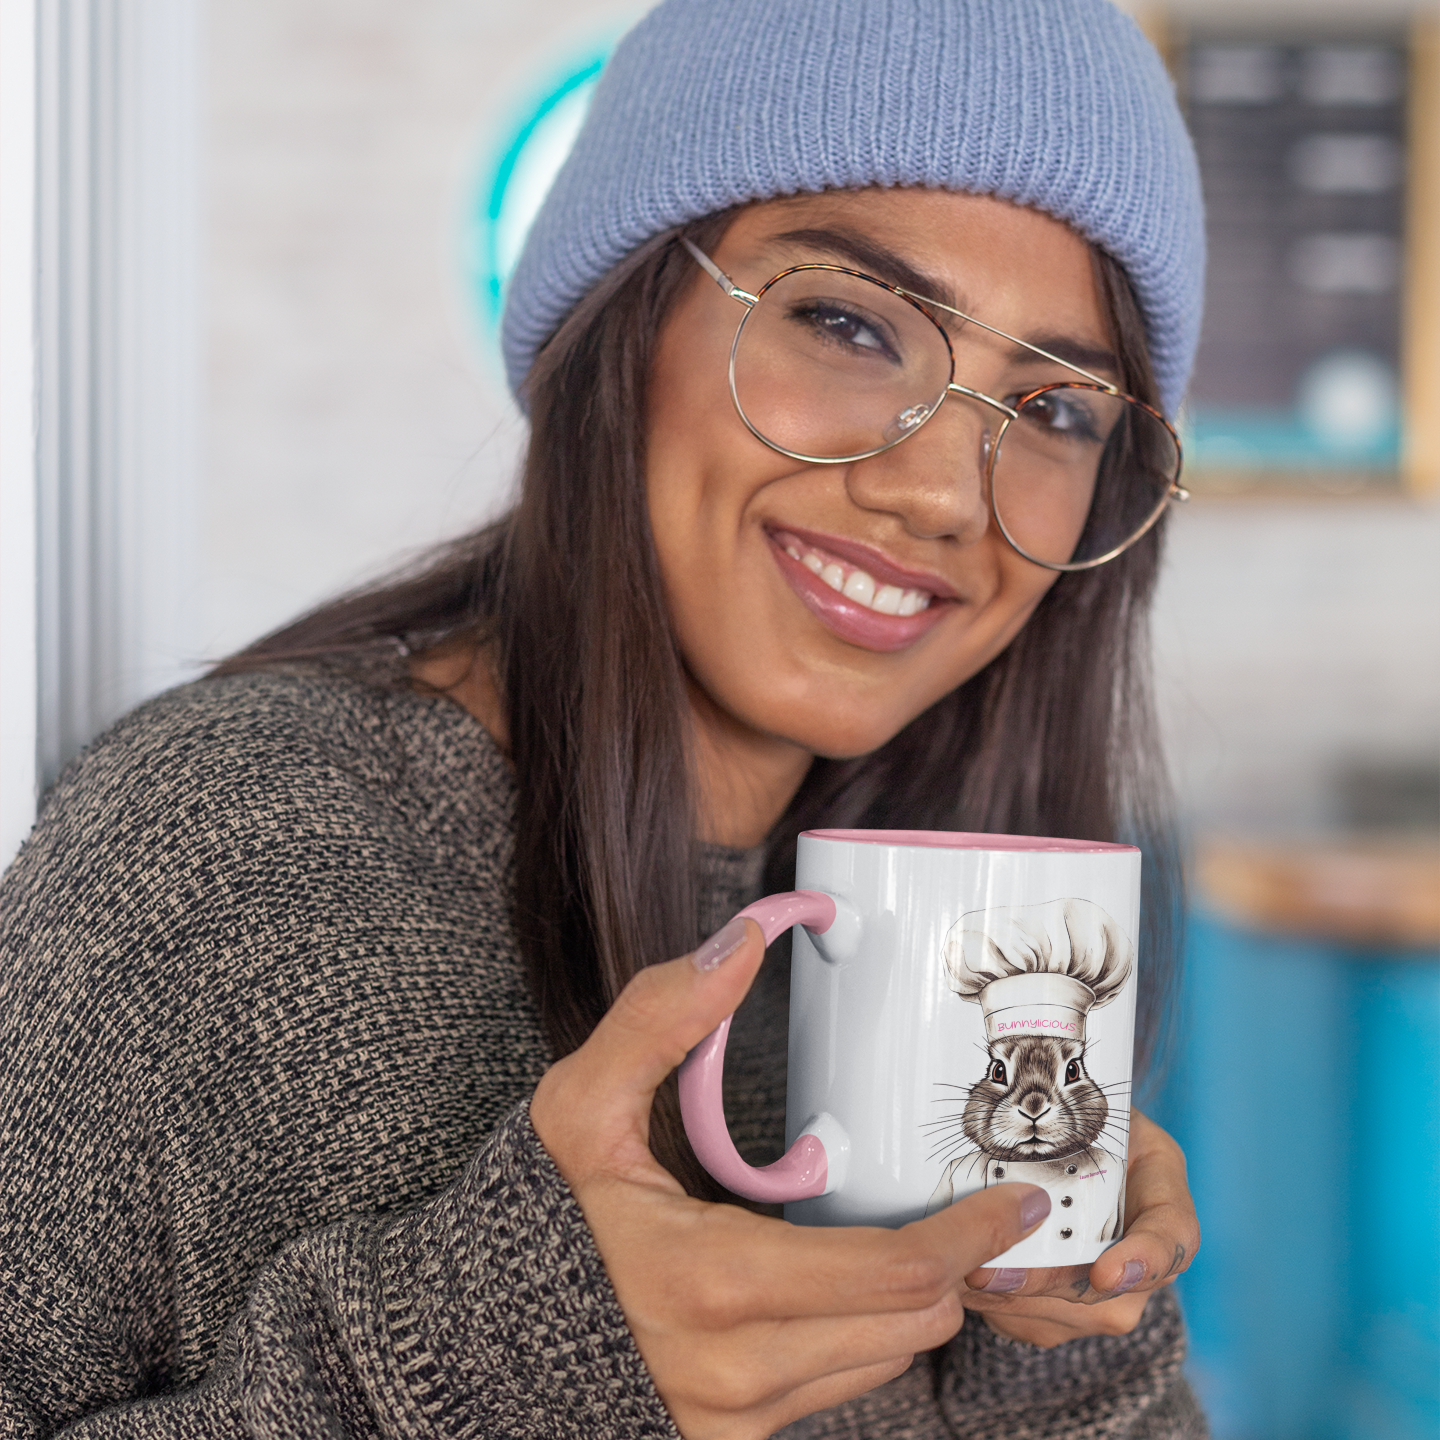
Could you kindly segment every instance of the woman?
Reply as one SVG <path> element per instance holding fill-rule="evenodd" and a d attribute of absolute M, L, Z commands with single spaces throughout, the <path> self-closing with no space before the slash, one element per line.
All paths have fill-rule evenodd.
<path fill-rule="evenodd" d="M 1143 838 L 1156 869 L 1149 913 L 1171 913 L 1140 638 L 1178 458 L 1152 404 L 1174 411 L 1194 347 L 1201 263 L 1195 167 L 1161 68 L 1132 25 L 1098 0 L 668 0 L 623 42 L 528 245 L 508 302 L 506 352 L 533 434 L 517 508 L 408 575 L 319 611 L 121 722 L 61 779 L 5 883 L 0 1191 L 0 1425 L 6 1435 L 770 1435 L 1203 1435 L 1205 1426 L 1180 1375 L 1184 1334 L 1167 1285 L 1199 1243 L 1178 1150 L 1136 1118 L 1127 1236 L 1087 1271 L 990 1271 L 983 1263 L 1040 1222 L 1043 1191 L 997 1186 L 903 1230 L 800 1230 L 725 1200 L 687 1151 L 668 1078 L 688 1048 L 740 1003 L 727 1066 L 731 1125 L 748 1159 L 775 1155 L 783 1130 L 785 969 L 732 914 L 765 886 L 788 886 L 798 830 L 821 821 Z M 1156 1039 L 1164 988 L 1152 987 L 1143 1038 Z"/>

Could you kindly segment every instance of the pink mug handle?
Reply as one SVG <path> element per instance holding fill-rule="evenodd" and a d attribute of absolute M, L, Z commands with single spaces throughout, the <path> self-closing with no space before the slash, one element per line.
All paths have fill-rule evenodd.
<path fill-rule="evenodd" d="M 748 1199 L 776 1203 L 819 1197 L 834 1188 L 833 1163 L 822 1137 L 807 1127 L 778 1161 L 758 1169 L 747 1164 L 735 1149 L 724 1115 L 722 1088 L 724 1053 L 732 1017 L 728 1017 L 690 1052 L 679 1069 L 679 1093 L 683 1122 L 693 1150 L 705 1169 L 729 1190 Z M 836 922 L 836 901 L 822 892 L 800 890 L 768 896 L 739 911 L 739 916 L 756 920 L 768 946 L 786 929 L 799 925 L 821 935 Z M 828 1117 L 816 1117 L 813 1129 L 839 1129 Z"/>

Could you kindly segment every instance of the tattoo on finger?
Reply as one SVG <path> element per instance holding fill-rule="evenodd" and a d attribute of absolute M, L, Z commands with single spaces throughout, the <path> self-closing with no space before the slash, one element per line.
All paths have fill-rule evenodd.
<path fill-rule="evenodd" d="M 1183 1244 L 1177 1243 L 1175 1247 L 1174 1254 L 1170 1267 L 1165 1273 L 1165 1279 L 1176 1274 L 1184 1263 L 1186 1256 L 1186 1250 Z"/>

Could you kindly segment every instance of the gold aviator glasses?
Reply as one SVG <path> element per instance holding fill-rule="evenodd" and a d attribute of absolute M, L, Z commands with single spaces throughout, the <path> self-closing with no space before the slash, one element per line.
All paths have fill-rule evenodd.
<path fill-rule="evenodd" d="M 686 238 L 685 247 L 728 297 L 744 306 L 729 356 L 729 385 L 737 413 L 750 431 L 771 449 L 802 462 L 838 465 L 877 456 L 920 431 L 953 392 L 998 412 L 996 430 L 986 441 L 983 461 L 990 509 L 1002 537 L 1023 558 L 1057 572 L 1088 570 L 1117 557 L 1153 527 L 1171 501 L 1189 499 L 1180 485 L 1181 447 L 1174 429 L 1155 409 L 1084 369 L 955 309 L 855 270 L 832 264 L 801 264 L 778 273 L 753 294 L 738 286 Z M 938 310 L 1062 366 L 1080 378 L 1044 385 L 1005 401 L 956 382 L 951 337 L 932 313 Z"/>

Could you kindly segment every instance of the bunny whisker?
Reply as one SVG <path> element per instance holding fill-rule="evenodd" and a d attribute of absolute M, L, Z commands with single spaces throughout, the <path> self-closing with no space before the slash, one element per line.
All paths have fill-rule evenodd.
<path fill-rule="evenodd" d="M 952 1178 L 963 1162 L 968 1159 L 971 1163 L 967 1168 L 967 1175 L 973 1173 L 975 1160 L 980 1157 L 980 1152 L 972 1149 L 968 1150 L 963 1146 L 957 1146 L 947 1149 L 943 1147 L 936 1147 L 927 1157 L 928 1163 L 939 1159 L 940 1163 L 950 1169 Z"/>
<path fill-rule="evenodd" d="M 952 1159 L 960 1159 L 972 1154 L 977 1153 L 971 1145 L 964 1141 L 952 1141 L 931 1146 L 928 1158 L 933 1159 L 938 1156 L 943 1156 L 946 1162 Z"/>
<path fill-rule="evenodd" d="M 977 1162 L 985 1159 L 981 1153 L 960 1151 L 952 1157 L 944 1157 L 941 1162 L 946 1167 L 953 1186 L 956 1180 L 969 1181 L 974 1176 Z"/>
<path fill-rule="evenodd" d="M 949 1115 L 922 1123 L 919 1128 L 924 1132 L 935 1132 L 962 1128 L 964 1124 L 964 1115 Z"/>
<path fill-rule="evenodd" d="M 938 1137 L 960 1133 L 964 1133 L 963 1121 L 955 1121 L 943 1124 L 930 1124 L 920 1127 L 925 1134 L 926 1138 L 932 1140 Z"/>

